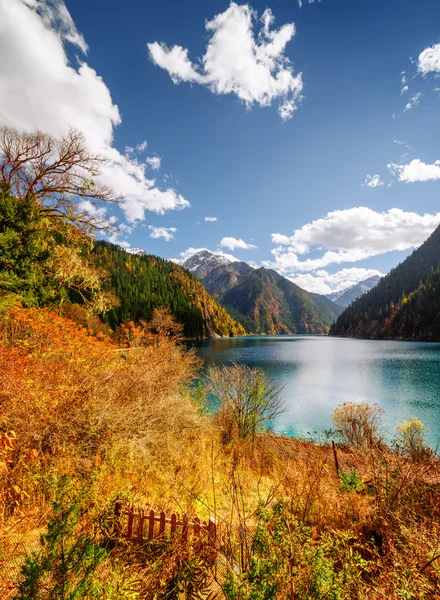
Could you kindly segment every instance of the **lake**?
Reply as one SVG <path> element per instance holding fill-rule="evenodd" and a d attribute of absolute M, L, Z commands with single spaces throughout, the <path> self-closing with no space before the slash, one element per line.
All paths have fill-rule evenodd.
<path fill-rule="evenodd" d="M 346 401 L 359 402 L 365 400 L 376 403 L 385 410 L 384 420 L 386 436 L 389 442 L 393 437 L 396 425 L 413 416 L 419 417 L 426 427 L 426 440 L 433 448 L 438 445 L 440 438 L 440 343 L 362 340 L 301 335 L 253 336 L 192 342 L 201 358 L 208 364 L 218 365 L 233 362 L 261 368 L 275 380 L 284 385 L 283 395 L 287 406 L 286 412 L 280 416 L 274 426 L 277 431 L 293 437 L 324 439 L 322 432 L 332 426 L 331 415 L 336 407 Z"/>

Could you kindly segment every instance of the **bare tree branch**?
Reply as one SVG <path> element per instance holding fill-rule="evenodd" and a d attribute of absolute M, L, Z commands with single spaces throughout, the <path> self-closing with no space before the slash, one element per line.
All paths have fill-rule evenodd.
<path fill-rule="evenodd" d="M 209 367 L 207 378 L 208 388 L 220 402 L 220 415 L 227 428 L 234 430 L 238 437 L 254 441 L 255 434 L 285 410 L 284 402 L 281 394 L 282 386 L 272 383 L 268 375 L 260 369 L 253 369 L 243 365 L 233 364 L 229 366 Z"/>
<path fill-rule="evenodd" d="M 46 216 L 55 228 L 62 219 L 86 232 L 96 229 L 109 228 L 108 218 L 99 209 L 104 203 L 119 202 L 111 189 L 97 181 L 105 160 L 102 156 L 91 153 L 87 147 L 84 137 L 78 130 L 71 129 L 68 134 L 59 140 L 39 131 L 31 133 L 18 131 L 3 125 L 0 129 L 0 183 L 7 187 L 18 199 L 30 196 L 40 205 Z M 80 200 L 90 201 L 91 211 L 80 207 Z"/>

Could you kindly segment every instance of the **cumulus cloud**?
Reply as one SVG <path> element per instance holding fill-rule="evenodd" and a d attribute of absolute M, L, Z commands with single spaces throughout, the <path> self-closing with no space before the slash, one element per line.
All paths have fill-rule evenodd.
<path fill-rule="evenodd" d="M 423 50 L 419 56 L 417 65 L 419 73 L 425 75 L 432 72 L 435 73 L 440 73 L 440 44 L 436 44 Z"/>
<path fill-rule="evenodd" d="M 384 185 L 380 178 L 380 176 L 376 174 L 372 175 L 368 174 L 370 175 L 367 175 L 365 181 L 363 185 L 366 186 L 373 188 L 377 187 L 382 186 Z"/>
<path fill-rule="evenodd" d="M 298 274 L 293 277 L 289 277 L 290 280 L 307 291 L 320 294 L 328 294 L 346 289 L 375 275 L 382 277 L 383 273 L 375 269 L 355 268 L 346 268 L 331 274 L 325 270 L 319 270 L 313 273 L 306 273 Z"/>
<path fill-rule="evenodd" d="M 25 4 L 35 9 L 47 25 L 56 31 L 61 38 L 72 44 L 77 46 L 85 55 L 88 50 L 88 46 L 83 36 L 77 29 L 70 14 L 62 0 L 46 0 L 46 2 L 39 2 L 36 0 L 25 0 Z"/>
<path fill-rule="evenodd" d="M 71 126 L 83 132 L 88 144 L 93 151 L 102 153 L 109 161 L 102 175 L 103 182 L 113 187 L 122 200 L 121 207 L 129 221 L 143 218 L 147 209 L 160 214 L 168 210 L 185 208 L 190 203 L 173 189 L 162 190 L 146 176 L 147 164 L 141 165 L 128 152 L 125 156 L 112 146 L 114 128 L 121 123 L 121 116 L 117 105 L 113 103 L 110 92 L 103 80 L 85 61 L 79 61 L 75 66 L 69 63 L 64 46 L 69 42 L 85 54 L 87 45 L 82 35 L 78 32 L 63 0 L 0 0 L 0 108 L 0 123 L 22 130 L 32 130 L 39 129 L 56 137 L 64 135 Z M 138 145 L 137 150 L 146 150 L 146 141 Z"/>
<path fill-rule="evenodd" d="M 303 86 L 301 73 L 294 74 L 293 66 L 285 55 L 286 46 L 295 35 L 295 27 L 293 23 L 286 24 L 278 29 L 272 29 L 274 18 L 270 9 L 265 10 L 260 20 L 260 28 L 257 34 L 253 29 L 258 21 L 257 13 L 247 4 L 241 6 L 232 1 L 230 6 L 205 24 L 209 38 L 205 53 L 198 64 L 191 62 L 187 49 L 180 46 L 167 47 L 164 43 L 155 42 L 148 44 L 150 56 L 154 63 L 169 73 L 174 83 L 186 82 L 195 83 L 208 87 L 214 94 L 234 94 L 249 108 L 255 103 L 261 106 L 269 106 L 276 101 L 282 120 L 291 118 L 298 104 Z"/>
<path fill-rule="evenodd" d="M 204 220 L 208 222 L 216 222 L 218 220 L 217 217 L 205 217 Z"/>
<path fill-rule="evenodd" d="M 279 245 L 290 245 L 290 237 L 282 234 L 275 233 L 271 235 L 272 242 Z"/>
<path fill-rule="evenodd" d="M 150 238 L 157 239 L 163 238 L 165 241 L 169 241 L 175 238 L 174 234 L 178 230 L 174 227 L 167 228 L 163 227 L 157 227 L 150 225 L 149 228 L 151 231 Z"/>
<path fill-rule="evenodd" d="M 395 208 L 385 212 L 378 212 L 366 207 L 356 207 L 351 209 L 341 210 L 328 213 L 326 217 L 311 222 L 298 229 L 290 237 L 273 234 L 272 239 L 278 246 L 272 250 L 273 260 L 265 261 L 264 265 L 275 269 L 284 274 L 292 274 L 299 271 L 309 272 L 324 268 L 329 265 L 355 262 L 394 250 L 405 250 L 417 247 L 425 240 L 440 223 L 440 213 L 422 215 Z M 321 256 L 303 259 L 301 255 L 307 254 L 313 250 Z"/>
<path fill-rule="evenodd" d="M 233 251 L 237 249 L 241 249 L 246 250 L 250 249 L 254 249 L 258 248 L 255 245 L 246 243 L 244 240 L 231 237 L 224 237 L 219 244 L 220 247 L 226 247 Z"/>
<path fill-rule="evenodd" d="M 399 181 L 408 183 L 423 182 L 431 180 L 436 180 L 440 179 L 440 160 L 436 160 L 433 164 L 427 164 L 418 159 L 414 159 L 409 164 L 403 165 L 399 165 L 391 162 L 388 167 L 393 174 L 397 176 Z"/>

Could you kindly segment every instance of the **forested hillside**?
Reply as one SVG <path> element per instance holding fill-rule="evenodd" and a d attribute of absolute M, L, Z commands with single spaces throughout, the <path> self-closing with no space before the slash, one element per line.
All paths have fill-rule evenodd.
<path fill-rule="evenodd" d="M 424 244 L 380 281 L 378 285 L 347 308 L 340 316 L 330 331 L 330 335 L 354 337 L 378 338 L 432 339 L 439 336 L 436 308 L 438 304 L 438 296 L 440 292 L 438 270 L 440 263 L 440 228 L 437 228 Z"/>
<path fill-rule="evenodd" d="M 4 184 L 0 191 L 0 313 L 19 303 L 26 307 L 49 307 L 73 318 L 85 326 L 100 329 L 98 316 L 91 318 L 90 313 L 100 314 L 102 320 L 114 329 L 125 321 L 150 320 L 155 308 L 166 308 L 176 320 L 183 325 L 185 336 L 192 337 L 232 336 L 245 334 L 245 330 L 206 291 L 194 276 L 172 262 L 150 256 L 131 255 L 119 247 L 102 241 L 95 243 L 90 235 L 60 219 L 54 222 L 30 196 L 16 198 Z"/>
<path fill-rule="evenodd" d="M 201 283 L 190 273 L 174 263 L 157 257 L 133 255 L 119 247 L 100 240 L 94 248 L 97 264 L 111 275 L 106 289 L 113 292 L 119 300 L 119 305 L 110 309 L 103 318 L 113 329 L 125 321 L 150 320 L 155 308 L 167 308 L 176 320 L 184 325 L 184 334 L 189 337 L 211 337 L 215 335 L 228 336 L 243 335 L 246 331 L 207 292 Z"/>
<path fill-rule="evenodd" d="M 329 300 L 318 295 L 309 294 L 288 280 L 273 271 L 262 268 L 254 271 L 238 284 L 228 291 L 222 297 L 222 303 L 253 332 L 265 332 L 274 334 L 283 333 L 298 333 L 325 334 L 340 311 L 338 307 Z"/>
<path fill-rule="evenodd" d="M 440 341 L 440 268 L 437 268 L 430 276 L 426 282 L 420 283 L 416 290 L 397 304 L 392 312 L 390 317 L 385 320 L 382 330 L 383 337 L 436 341 Z"/>

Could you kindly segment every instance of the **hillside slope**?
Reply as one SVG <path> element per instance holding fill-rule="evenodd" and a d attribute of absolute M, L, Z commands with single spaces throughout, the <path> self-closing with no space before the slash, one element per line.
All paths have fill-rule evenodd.
<path fill-rule="evenodd" d="M 252 332 L 263 332 L 275 334 L 282 333 L 299 333 L 322 334 L 327 333 L 330 325 L 339 313 L 339 308 L 329 300 L 317 295 L 309 294 L 288 280 L 271 270 L 261 268 L 255 270 L 238 284 L 225 293 L 222 297 L 222 303 L 238 318 L 245 323 Z"/>
<path fill-rule="evenodd" d="M 423 307 L 427 303 L 431 308 L 437 302 L 438 278 L 436 272 L 440 264 L 440 226 L 428 239 L 403 262 L 382 279 L 376 287 L 360 298 L 343 312 L 330 330 L 330 335 L 369 338 L 383 338 L 428 339 L 428 333 L 434 325 L 435 314 L 428 317 L 428 313 L 423 315 L 423 326 L 421 330 L 421 321 L 416 317 L 418 313 L 422 319 Z M 429 290 L 429 301 L 426 297 L 426 290 Z"/>
<path fill-rule="evenodd" d="M 437 268 L 429 277 L 426 282 L 420 283 L 416 290 L 402 300 L 395 308 L 392 312 L 390 317 L 386 320 L 381 331 L 381 335 L 388 338 L 409 339 L 424 341 L 440 341 L 440 268 Z"/>
<path fill-rule="evenodd" d="M 232 336 L 245 334 L 244 328 L 232 318 L 224 308 L 210 296 L 201 283 L 189 272 L 172 262 L 154 256 L 131 254 L 119 247 L 100 240 L 94 248 L 98 264 L 106 269 L 110 276 L 108 287 L 119 298 L 120 306 L 111 309 L 103 318 L 113 328 L 128 320 L 136 321 L 140 319 L 149 320 L 155 308 L 167 308 L 176 319 L 184 325 L 184 334 L 189 337 L 197 337 L 202 338 L 219 336 Z"/>

